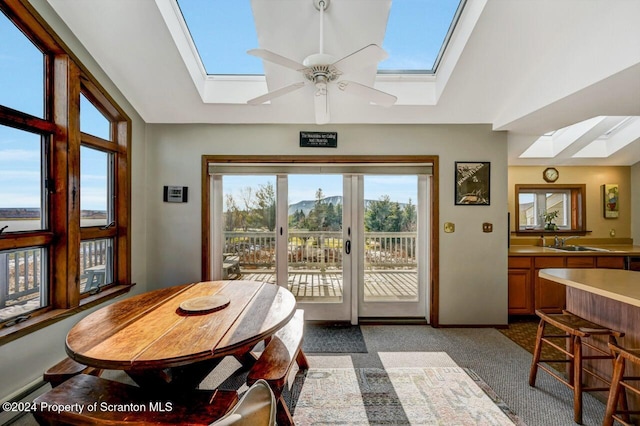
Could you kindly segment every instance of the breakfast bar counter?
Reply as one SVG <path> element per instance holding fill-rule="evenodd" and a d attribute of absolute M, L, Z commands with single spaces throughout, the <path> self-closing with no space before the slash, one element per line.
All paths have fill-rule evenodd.
<path fill-rule="evenodd" d="M 611 300 L 621 302 L 635 306 L 640 308 L 640 272 L 634 271 L 610 269 L 596 269 L 590 268 L 586 269 L 570 268 L 551 268 L 539 270 L 539 278 L 548 280 L 595 295 L 601 296 Z"/>
<path fill-rule="evenodd" d="M 635 271 L 608 269 L 596 269 L 551 268 L 539 270 L 539 279 L 566 286 L 566 309 L 579 316 L 608 328 L 626 333 L 618 342 L 625 348 L 640 348 L 640 272 Z M 592 360 L 589 367 L 606 377 L 611 377 L 612 365 L 610 360 Z M 640 369 L 634 365 L 628 365 L 629 375 L 640 376 Z M 629 399 L 633 409 L 640 406 L 640 400 L 634 397 Z M 606 395 L 597 395 L 601 399 L 606 399 Z M 606 347 L 606 341 L 602 341 L 603 346 Z"/>

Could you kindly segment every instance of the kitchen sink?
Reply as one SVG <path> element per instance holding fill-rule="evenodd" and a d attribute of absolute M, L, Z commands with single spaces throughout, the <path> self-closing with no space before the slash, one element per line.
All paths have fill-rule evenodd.
<path fill-rule="evenodd" d="M 564 246 L 562 247 L 554 247 L 555 249 L 565 251 L 577 252 L 590 251 L 590 252 L 597 251 L 607 251 L 609 250 L 580 246 Z"/>

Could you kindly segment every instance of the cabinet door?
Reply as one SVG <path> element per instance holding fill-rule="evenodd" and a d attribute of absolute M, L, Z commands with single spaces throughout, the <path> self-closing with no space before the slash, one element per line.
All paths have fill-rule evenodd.
<path fill-rule="evenodd" d="M 535 309 L 540 309 L 552 313 L 559 313 L 566 307 L 566 286 L 553 282 L 539 278 L 538 273 L 540 268 L 563 268 L 566 264 L 566 257 L 536 257 L 534 275 L 535 273 Z"/>
<path fill-rule="evenodd" d="M 624 257 L 620 256 L 611 257 L 607 256 L 600 256 L 596 258 L 596 267 L 599 268 L 620 269 L 624 269 Z"/>
<path fill-rule="evenodd" d="M 533 292 L 531 276 L 531 271 L 527 269 L 513 269 L 508 271 L 508 313 L 511 315 L 529 315 L 534 314 Z"/>
<path fill-rule="evenodd" d="M 549 313 L 560 313 L 566 306 L 566 286 L 554 282 L 539 278 L 536 279 L 535 298 L 535 308 L 543 310 Z"/>

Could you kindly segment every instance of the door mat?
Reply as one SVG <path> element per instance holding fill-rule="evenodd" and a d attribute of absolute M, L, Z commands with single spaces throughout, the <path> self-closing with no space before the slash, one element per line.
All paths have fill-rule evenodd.
<path fill-rule="evenodd" d="M 306 322 L 304 328 L 304 334 L 303 351 L 306 353 L 368 353 L 362 332 L 359 326 L 344 323 L 340 324 L 318 324 Z"/>

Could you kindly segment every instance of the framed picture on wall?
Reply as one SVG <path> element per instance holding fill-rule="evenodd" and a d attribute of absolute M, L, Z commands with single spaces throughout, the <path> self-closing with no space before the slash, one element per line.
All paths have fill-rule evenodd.
<path fill-rule="evenodd" d="M 455 205 L 490 205 L 490 162 L 464 162 L 460 161 L 455 163 Z"/>
<path fill-rule="evenodd" d="M 603 187 L 603 197 L 604 217 L 609 219 L 610 218 L 619 218 L 619 191 L 618 184 L 606 184 L 601 187 Z"/>

